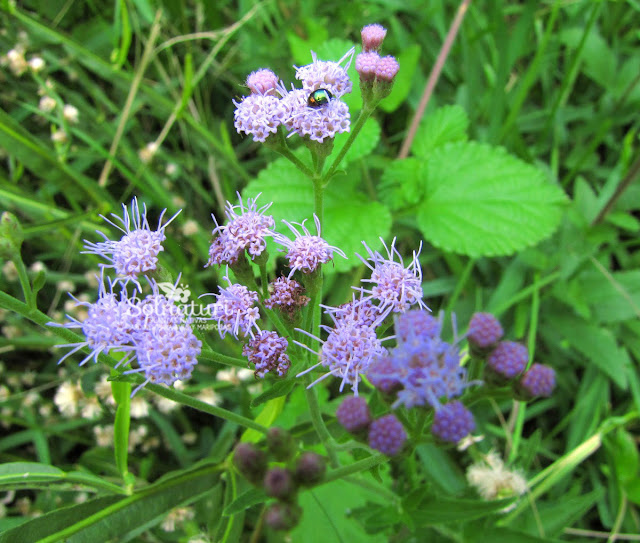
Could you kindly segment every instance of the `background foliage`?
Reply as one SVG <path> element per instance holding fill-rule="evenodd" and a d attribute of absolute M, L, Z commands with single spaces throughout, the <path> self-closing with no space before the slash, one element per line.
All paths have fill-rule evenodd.
<path fill-rule="evenodd" d="M 366 241 L 395 236 L 404 255 L 426 240 L 421 257 L 426 301 L 432 309 L 454 312 L 463 324 L 476 309 L 499 315 L 509 337 L 525 341 L 538 360 L 556 368 L 559 389 L 552 398 L 516 408 L 510 399 L 474 406 L 488 448 L 495 447 L 540 485 L 509 514 L 496 513 L 505 505 L 479 501 L 464 479 L 465 455 L 424 444 L 411 462 L 423 491 L 403 496 L 401 509 L 390 513 L 378 487 L 391 481 L 385 468 L 358 487 L 338 480 L 303 495 L 305 514 L 293 541 L 384 541 L 393 530 L 395 541 L 518 541 L 585 540 L 596 533 L 639 533 L 638 437 L 640 329 L 638 138 L 640 97 L 639 4 L 634 1 L 472 2 L 407 159 L 395 158 L 457 7 L 457 2 L 330 1 L 202 2 L 163 0 L 12 2 L 2 1 L 0 53 L 24 42 L 27 56 L 40 55 L 48 66 L 38 74 L 0 71 L 0 204 L 20 218 L 25 234 L 22 256 L 39 291 L 37 308 L 59 321 L 71 280 L 76 295 L 95 292 L 85 272 L 96 269 L 97 259 L 80 253 L 82 241 L 104 227 L 100 217 L 138 194 L 155 214 L 184 208 L 165 246 L 164 265 L 183 274 L 194 293 L 215 291 L 216 270 L 204 270 L 212 212 L 220 217 L 225 200 L 235 200 L 235 191 L 262 192 L 277 221 L 309 216 L 312 189 L 295 168 L 233 130 L 233 100 L 245 94 L 244 81 L 249 71 L 268 66 L 290 83 L 294 65 L 310 62 L 310 50 L 335 61 L 358 38 L 361 25 L 377 21 L 389 29 L 384 49 L 399 58 L 401 69 L 393 92 L 369 122 L 328 191 L 325 228 L 329 241 L 351 256 L 329 275 L 326 304 L 341 304 L 364 271 L 352 254 Z M 62 417 L 51 401 L 62 382 L 77 382 L 90 398 L 105 368 L 57 366 L 59 338 L 12 312 L 3 312 L 2 363 L 0 488 L 9 491 L 0 522 L 0 541 L 53 541 L 69 533 L 69 541 L 125 540 L 178 541 L 203 534 L 214 542 L 248 540 L 261 510 L 236 501 L 248 487 L 229 470 L 222 482 L 218 470 L 238 434 L 238 425 L 185 407 L 166 414 L 153 402 L 146 419 L 148 436 L 159 438 L 157 448 L 139 446 L 117 461 L 110 448 L 97 444 L 91 427 L 114 423 L 115 408 L 106 404 L 92 417 Z M 220 380 L 218 365 L 202 363 L 185 392 L 194 395 L 213 388 L 228 409 L 261 422 L 290 428 L 309 447 L 315 440 L 299 385 L 279 402 L 260 403 L 252 381 Z M 195 515 L 173 533 L 159 525 L 172 508 L 190 504 Z M 37 108 L 48 78 L 57 107 L 46 114 Z M 331 421 L 337 404 L 333 391 L 321 389 L 321 407 Z M 20 286 L 3 267 L 2 291 L 21 298 Z M 61 105 L 70 103 L 80 111 L 77 124 L 64 118 Z M 158 148 L 150 161 L 141 150 L 154 141 Z M 354 116 L 361 103 L 356 91 L 348 100 Z M 220 350 L 237 355 L 237 346 L 227 339 Z M 77 500 L 78 487 L 92 495 L 88 501 Z M 66 141 L 51 141 L 55 131 L 65 131 Z"/>

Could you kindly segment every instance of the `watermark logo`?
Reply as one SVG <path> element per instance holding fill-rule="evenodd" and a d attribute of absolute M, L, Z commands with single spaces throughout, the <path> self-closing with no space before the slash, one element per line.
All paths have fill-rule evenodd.
<path fill-rule="evenodd" d="M 177 303 L 186 304 L 189 300 L 191 293 L 187 285 L 181 284 L 179 286 L 170 282 L 163 282 L 158 284 L 158 286 L 168 300 Z"/>

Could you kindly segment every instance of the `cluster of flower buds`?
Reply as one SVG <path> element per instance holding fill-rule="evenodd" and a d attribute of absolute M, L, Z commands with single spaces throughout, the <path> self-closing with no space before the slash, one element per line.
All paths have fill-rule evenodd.
<path fill-rule="evenodd" d="M 372 24 L 364 27 L 361 32 L 362 44 L 362 52 L 356 56 L 355 66 L 360 78 L 360 85 L 365 103 L 372 101 L 376 102 L 387 96 L 391 91 L 393 81 L 399 70 L 399 64 L 393 56 L 380 56 L 379 51 L 386 34 L 386 29 L 378 24 Z"/>
<path fill-rule="evenodd" d="M 371 448 L 379 451 L 389 456 L 394 456 L 400 453 L 407 439 L 407 435 L 401 423 L 394 414 L 389 414 L 373 420 L 367 402 L 363 397 L 349 396 L 343 400 L 336 412 L 336 417 L 339 423 L 349 432 L 362 440 L 366 440 Z"/>
<path fill-rule="evenodd" d="M 532 364 L 525 372 L 529 361 L 528 349 L 518 342 L 502 340 L 503 334 L 502 326 L 496 317 L 489 313 L 475 313 L 471 319 L 467 336 L 471 353 L 478 358 L 486 358 L 485 378 L 488 383 L 505 384 L 514 384 L 518 395 L 524 399 L 529 399 L 535 397 L 547 397 L 551 395 L 555 387 L 555 373 L 552 367 L 537 363 Z"/>
<path fill-rule="evenodd" d="M 234 450 L 233 462 L 237 470 L 252 484 L 263 488 L 266 494 L 276 500 L 268 508 L 265 514 L 266 524 L 274 530 L 289 530 L 297 525 L 302 514 L 302 510 L 297 502 L 297 493 L 300 488 L 316 486 L 322 482 L 326 471 L 326 461 L 321 455 L 308 451 L 298 453 L 298 447 L 290 433 L 280 428 L 274 427 L 269 429 L 265 442 L 261 444 L 239 443 Z"/>

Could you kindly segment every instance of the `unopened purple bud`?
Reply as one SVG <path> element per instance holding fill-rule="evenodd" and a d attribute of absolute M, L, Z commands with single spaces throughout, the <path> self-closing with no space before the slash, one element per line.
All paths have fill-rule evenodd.
<path fill-rule="evenodd" d="M 555 387 L 556 382 L 555 375 L 555 371 L 551 367 L 537 363 L 534 363 L 524 375 L 520 381 L 520 386 L 526 393 L 532 397 L 540 396 L 549 397 L 552 393 Z"/>
<path fill-rule="evenodd" d="M 392 56 L 381 57 L 377 63 L 376 68 L 376 79 L 380 81 L 388 82 L 392 82 L 399 70 L 399 64 L 396 59 Z"/>
<path fill-rule="evenodd" d="M 503 330 L 501 324 L 495 316 L 489 313 L 478 312 L 473 314 L 469 324 L 469 330 L 467 336 L 470 346 L 480 351 L 484 350 L 496 344 L 503 337 Z"/>
<path fill-rule="evenodd" d="M 292 435 L 287 431 L 278 427 L 273 427 L 268 430 L 267 437 L 267 447 L 276 460 L 281 461 L 285 461 L 293 455 L 294 449 L 294 443 Z"/>
<path fill-rule="evenodd" d="M 267 495 L 283 500 L 288 501 L 293 497 L 296 489 L 293 477 L 288 469 L 277 466 L 268 470 L 264 478 L 264 488 Z"/>
<path fill-rule="evenodd" d="M 362 44 L 364 52 L 373 51 L 377 51 L 380 47 L 386 35 L 387 31 L 385 28 L 378 24 L 372 24 L 363 27 L 361 31 Z"/>
<path fill-rule="evenodd" d="M 345 429 L 351 433 L 357 433 L 367 428 L 371 422 L 370 412 L 366 400 L 362 397 L 349 396 L 343 400 L 336 412 L 336 416 L 339 422 Z"/>
<path fill-rule="evenodd" d="M 314 452 L 309 451 L 301 454 L 296 462 L 295 473 L 294 475 L 296 480 L 300 485 L 307 486 L 312 486 L 318 484 L 323 478 L 326 471 L 326 461 L 322 456 Z"/>
<path fill-rule="evenodd" d="M 233 463 L 241 474 L 254 484 L 258 484 L 263 481 L 267 466 L 267 459 L 265 453 L 252 444 L 243 442 L 237 445 L 234 452 Z"/>
<path fill-rule="evenodd" d="M 461 402 L 456 400 L 441 406 L 435 412 L 433 424 L 431 428 L 433 435 L 444 441 L 452 443 L 456 443 L 465 437 L 475 429 L 475 422 L 471 413 Z"/>
<path fill-rule="evenodd" d="M 282 503 L 278 502 L 270 505 L 266 511 L 265 516 L 265 522 L 272 530 L 283 531 L 290 530 L 297 525 L 302 515 L 302 508 L 296 504 Z"/>
<path fill-rule="evenodd" d="M 526 347 L 519 343 L 511 341 L 501 341 L 487 358 L 487 364 L 494 372 L 507 379 L 512 379 L 521 373 L 525 368 L 528 362 L 528 351 Z"/>
<path fill-rule="evenodd" d="M 399 453 L 403 447 L 407 439 L 407 434 L 399 420 L 392 413 L 376 420 L 371 423 L 369 431 L 369 446 L 389 456 L 393 456 Z"/>
<path fill-rule="evenodd" d="M 377 359 L 371 364 L 367 373 L 367 377 L 372 384 L 383 393 L 390 394 L 402 388 L 401 382 L 396 378 L 398 371 L 394 366 L 391 359 L 387 354 Z"/>
<path fill-rule="evenodd" d="M 275 96 L 275 93 L 278 82 L 278 78 L 274 72 L 268 69 L 260 69 L 250 74 L 247 78 L 246 83 L 253 94 L 267 94 Z"/>
<path fill-rule="evenodd" d="M 376 74 L 376 70 L 377 64 L 380 59 L 379 55 L 375 52 L 363 52 L 356 56 L 355 66 L 356 70 L 360 77 L 361 81 L 374 81 Z"/>

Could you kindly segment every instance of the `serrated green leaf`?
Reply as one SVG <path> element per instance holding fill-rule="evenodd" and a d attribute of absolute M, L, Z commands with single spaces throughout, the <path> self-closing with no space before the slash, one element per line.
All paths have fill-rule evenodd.
<path fill-rule="evenodd" d="M 381 109 L 387 112 L 393 112 L 404 102 L 408 95 L 415 78 L 415 73 L 417 68 L 421 50 L 420 45 L 414 44 L 414 45 L 404 48 L 397 58 L 400 66 L 400 69 L 394 80 L 393 88 L 389 96 L 382 100 L 380 104 Z"/>
<path fill-rule="evenodd" d="M 467 132 L 469 121 L 466 111 L 460 105 L 450 105 L 439 108 L 432 113 L 427 115 L 421 123 L 416 134 L 415 138 L 411 147 L 411 152 L 417 157 L 426 158 L 432 153 L 434 149 L 448 143 L 452 143 L 467 140 Z"/>
<path fill-rule="evenodd" d="M 390 231 L 391 217 L 387 208 L 378 202 L 371 202 L 364 195 L 357 192 L 338 179 L 333 179 L 325 193 L 325 215 L 322 227 L 322 237 L 332 245 L 342 249 L 349 260 L 337 256 L 329 267 L 335 266 L 336 271 L 346 271 L 361 264 L 354 253 L 362 253 L 362 240 L 375 249 L 380 246 L 379 236 L 387 237 Z M 246 187 L 243 197 L 252 196 L 262 193 L 261 203 L 273 201 L 273 205 L 269 210 L 276 222 L 276 229 L 288 235 L 292 235 L 280 221 L 299 222 L 305 219 L 313 220 L 314 202 L 312 183 L 294 166 L 285 159 L 278 159 L 261 171 L 257 178 Z"/>
<path fill-rule="evenodd" d="M 460 142 L 436 148 L 426 163 L 425 178 L 425 198 L 420 207 L 417 218 L 419 227 L 427 240 L 442 250 L 465 254 L 473 257 L 507 255 L 532 245 L 551 235 L 562 217 L 562 204 L 567 200 L 562 190 L 548 182 L 541 171 L 508 154 L 504 149 L 473 142 Z"/>
<path fill-rule="evenodd" d="M 422 200 L 424 187 L 423 184 L 425 162 L 414 158 L 409 158 L 402 160 L 397 160 L 390 163 L 385 169 L 382 175 L 378 191 L 380 199 L 393 211 L 418 204 Z"/>
<path fill-rule="evenodd" d="M 640 313 L 640 270 L 632 270 L 608 273 L 607 276 L 598 270 L 588 270 L 578 276 L 578 280 L 587 302 L 591 308 L 596 322 L 601 323 L 611 323 L 636 318 Z"/>

